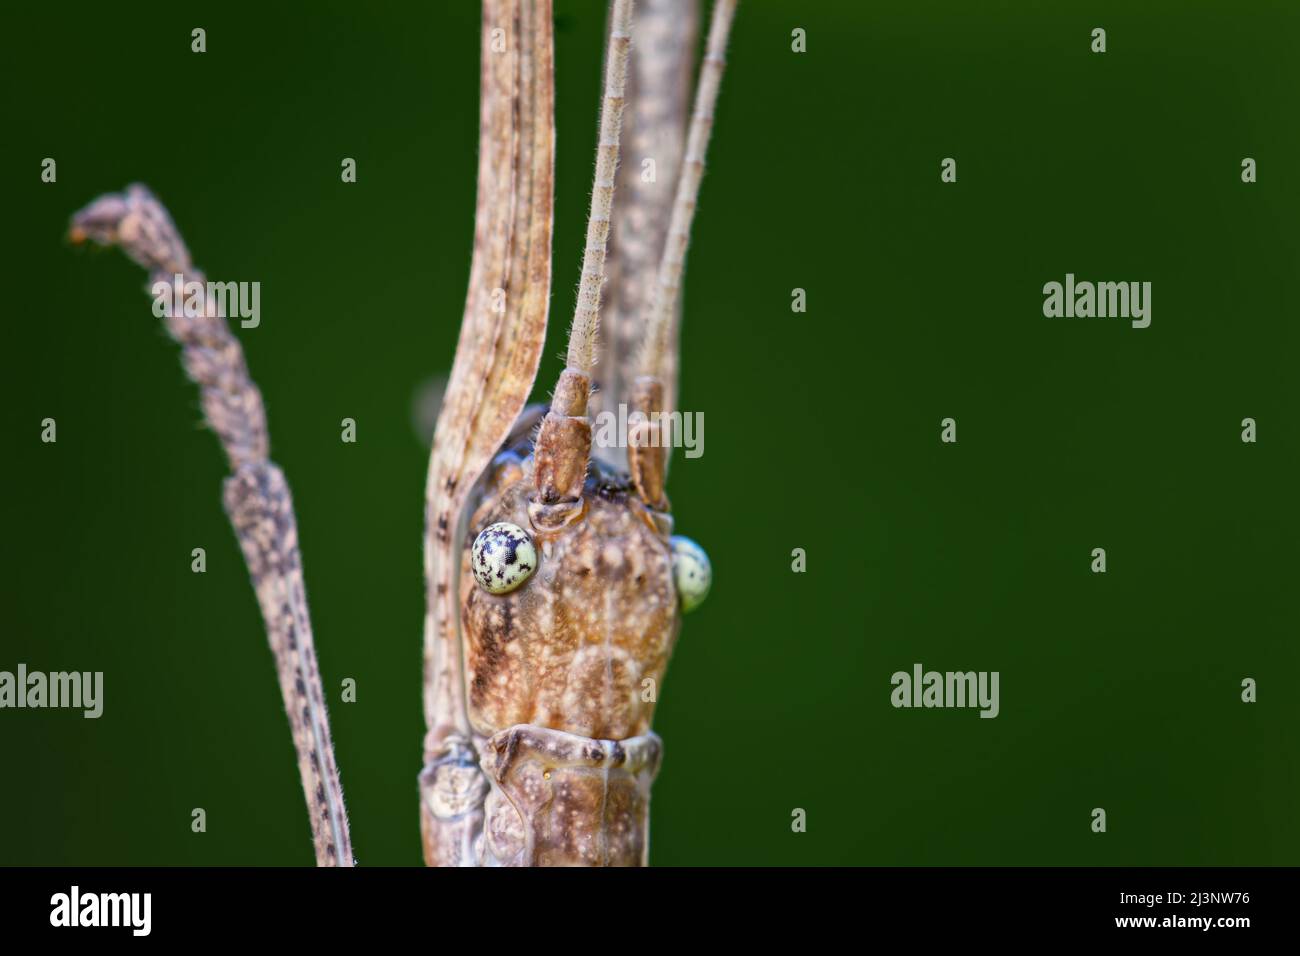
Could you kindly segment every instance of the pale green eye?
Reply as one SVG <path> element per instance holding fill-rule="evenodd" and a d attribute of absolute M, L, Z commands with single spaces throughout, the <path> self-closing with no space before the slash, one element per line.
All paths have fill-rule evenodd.
<path fill-rule="evenodd" d="M 472 546 L 471 563 L 473 574 L 478 584 L 491 594 L 505 594 L 515 589 L 528 579 L 538 566 L 538 556 L 530 535 L 523 528 L 508 522 L 498 522 L 490 525 L 477 536 Z"/>
<path fill-rule="evenodd" d="M 704 550 L 692 540 L 683 536 L 673 536 L 670 540 L 673 556 L 673 569 L 676 586 L 683 612 L 689 612 L 702 603 L 709 591 L 712 576 L 710 560 Z"/>

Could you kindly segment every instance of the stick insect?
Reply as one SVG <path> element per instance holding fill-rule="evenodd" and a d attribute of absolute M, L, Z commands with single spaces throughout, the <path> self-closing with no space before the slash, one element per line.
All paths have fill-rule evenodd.
<path fill-rule="evenodd" d="M 702 548 L 674 532 L 665 486 L 678 372 L 677 337 L 681 278 L 736 0 L 716 0 L 689 120 L 685 118 L 696 0 L 646 0 L 634 25 L 632 0 L 612 0 L 595 175 L 578 295 L 564 367 L 548 407 L 527 407 L 544 343 L 550 299 L 554 147 L 553 42 L 551 0 L 483 0 L 479 161 L 474 247 L 462 330 L 431 448 L 425 509 L 424 765 L 417 779 L 423 852 L 428 865 L 644 865 L 648 859 L 648 807 L 663 745 L 651 729 L 655 699 L 685 612 L 705 598 L 712 573 Z M 98 199 L 72 217 L 71 239 L 118 245 L 159 283 L 183 276 L 188 299 L 165 314 L 167 331 L 182 347 L 186 372 L 201 388 L 205 418 L 220 439 L 231 466 L 223 497 L 262 610 L 293 735 L 318 865 L 353 866 L 349 828 L 315 656 L 292 503 L 285 476 L 270 459 L 265 411 L 238 342 L 163 205 L 142 185 Z M 617 399 L 633 409 L 626 449 L 593 447 L 590 413 Z M 675 192 L 654 189 L 618 164 L 624 138 L 637 150 L 650 150 Z M 603 351 L 602 381 L 593 396 L 597 357 Z"/>

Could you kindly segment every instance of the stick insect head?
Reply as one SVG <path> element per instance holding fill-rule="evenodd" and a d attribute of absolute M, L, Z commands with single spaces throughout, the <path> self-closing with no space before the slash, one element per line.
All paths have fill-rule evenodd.
<path fill-rule="evenodd" d="M 461 581 L 461 620 L 464 628 L 469 716 L 476 732 L 489 733 L 518 724 L 533 724 L 594 738 L 622 739 L 649 731 L 657 690 L 678 632 L 682 605 L 675 573 L 670 519 L 660 483 L 633 481 L 591 461 L 592 431 L 588 410 L 618 160 L 631 32 L 631 0 L 615 0 L 612 7 L 596 168 L 583 264 L 566 363 L 528 457 L 503 453 L 491 473 L 483 500 L 470 521 Z M 484 581 L 518 580 L 516 586 L 493 591 Z M 525 575 L 518 555 L 536 556 Z"/>
<path fill-rule="evenodd" d="M 466 654 L 466 685 L 469 716 L 475 730 L 486 735 L 517 724 L 532 724 L 599 739 L 623 739 L 649 731 L 657 692 L 678 633 L 683 605 L 675 574 L 674 547 L 663 517 L 647 506 L 628 477 L 583 460 L 576 492 L 550 504 L 540 499 L 536 475 L 546 464 L 539 444 L 532 453 L 503 451 L 490 470 L 483 497 L 470 519 L 463 542 L 460 607 Z M 507 582 L 514 574 L 519 582 L 508 589 L 485 586 L 484 580 Z"/>

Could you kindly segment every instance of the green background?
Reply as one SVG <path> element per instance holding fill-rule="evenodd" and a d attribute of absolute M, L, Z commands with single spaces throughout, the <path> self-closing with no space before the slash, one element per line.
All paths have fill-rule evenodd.
<path fill-rule="evenodd" d="M 713 596 L 686 621 L 655 721 L 667 753 L 653 796 L 654 864 L 1294 864 L 1300 861 L 1297 673 L 1297 264 L 1300 8 L 1291 3 L 749 3 L 738 12 L 687 274 L 681 407 L 705 414 L 705 455 L 675 462 L 670 485 L 679 530 L 705 544 L 716 570 Z M 472 234 L 477 131 L 477 4 L 310 4 L 9 5 L 2 39 L 4 203 L 3 546 L 0 669 L 105 671 L 105 715 L 95 722 L 70 711 L 0 711 L 0 864 L 310 864 L 312 856 L 300 786 L 260 616 L 219 498 L 224 462 L 145 292 L 145 274 L 122 256 L 71 249 L 62 238 L 69 214 L 99 194 L 142 180 L 164 200 L 209 276 L 262 282 L 262 327 L 239 334 L 269 410 L 274 455 L 293 485 L 319 654 L 360 863 L 417 864 L 423 489 L 427 459 L 410 414 L 419 383 L 449 370 L 465 293 Z M 578 274 L 595 138 L 605 11 L 596 3 L 557 0 L 557 210 L 551 327 L 537 397 L 554 383 Z M 891 708 L 889 675 L 920 661 L 926 668 L 1001 672 L 1001 715 Z M 1070 271 L 1081 279 L 1152 281 L 1152 324 L 1042 317 L 1042 285 Z M 341 157 L 357 158 L 359 183 L 339 183 Z M 957 419 L 958 444 L 939 443 L 940 419 Z M 1107 548 L 1109 572 L 1089 573 L 1092 548 Z M 940 184 L 939 162 L 957 158 L 958 183 Z M 358 420 L 358 443 L 339 442 L 341 418 Z M 190 808 L 207 809 L 208 833 L 190 832 Z M 1258 160 L 1258 184 L 1240 182 L 1242 157 Z M 192 27 L 207 29 L 208 53 L 189 52 Z M 1108 53 L 1089 52 L 1094 26 L 1108 29 Z M 58 419 L 58 444 L 39 442 L 44 417 Z M 207 548 L 208 573 L 190 573 L 193 547 Z M 1259 422 L 1258 444 L 1240 442 L 1243 417 Z M 358 702 L 337 701 L 343 678 L 357 679 Z M 1091 808 L 1107 809 L 1108 833 L 1091 833 Z M 1259 681 L 1259 703 L 1240 702 L 1245 676 Z M 57 184 L 39 181 L 45 156 L 58 160 Z M 791 28 L 807 30 L 807 53 L 790 52 Z M 790 311 L 792 288 L 807 289 L 807 314 Z M 807 549 L 807 573 L 791 573 L 794 547 Z M 792 809 L 807 810 L 807 833 L 791 832 Z"/>

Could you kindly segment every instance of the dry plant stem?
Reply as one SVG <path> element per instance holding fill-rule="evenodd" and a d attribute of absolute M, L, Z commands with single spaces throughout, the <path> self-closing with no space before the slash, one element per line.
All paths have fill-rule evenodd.
<path fill-rule="evenodd" d="M 683 163 L 666 240 L 654 292 L 644 323 L 645 336 L 638 363 L 642 375 L 664 381 L 672 359 L 670 344 L 673 331 L 673 317 L 678 301 L 686 251 L 698 196 L 720 83 L 725 63 L 724 55 L 737 0 L 716 0 L 713 10 L 705 55 L 701 68 Z"/>
<path fill-rule="evenodd" d="M 183 347 L 183 363 L 189 377 L 200 386 L 205 418 L 219 438 L 233 473 L 225 482 L 224 504 L 239 541 L 263 615 L 298 758 L 299 771 L 307 801 L 317 864 L 325 867 L 354 865 L 342 792 L 317 665 L 304 587 L 293 505 L 283 472 L 268 459 L 269 444 L 262 397 L 249 375 L 241 347 L 211 301 L 204 294 L 202 315 L 168 314 L 165 320 L 168 333 Z M 151 273 L 151 281 L 171 284 L 178 273 L 185 282 L 204 282 L 164 207 L 144 187 L 135 185 L 122 194 L 103 196 L 74 216 L 70 238 L 118 246 Z"/>
<path fill-rule="evenodd" d="M 609 232 L 620 149 L 620 140 L 631 38 L 632 0 L 614 0 L 606 61 L 605 92 L 602 105 L 595 175 L 582 270 L 567 356 L 567 367 L 590 376 L 594 360 L 594 351 L 605 273 L 606 244 Z"/>
<path fill-rule="evenodd" d="M 597 389 L 592 397 L 593 412 L 616 411 L 618 402 L 630 402 L 631 385 L 639 370 L 634 365 L 643 336 L 641 321 L 651 298 L 666 237 L 687 133 L 698 19 L 698 0 L 640 0 L 636 15 L 627 86 L 627 107 L 624 115 L 622 155 L 617 188 L 619 199 L 611 225 L 606 266 L 607 278 L 598 333 Z M 680 304 L 673 310 L 673 327 L 670 331 L 670 360 L 664 375 L 665 409 L 675 408 L 677 367 L 676 349 Z M 607 464 L 624 471 L 628 467 L 626 450 L 618 446 L 597 448 L 597 452 Z M 646 160 L 654 161 L 654 177 L 647 177 Z"/>
<path fill-rule="evenodd" d="M 545 337 L 551 281 L 551 247 L 554 177 L 554 138 L 552 10 L 550 0 L 483 0 L 481 34 L 479 162 L 474 244 L 469 287 L 455 361 L 436 428 L 426 487 L 425 568 L 427 605 L 424 634 L 424 706 L 427 729 L 420 785 L 422 834 L 425 860 L 430 865 L 472 864 L 471 841 L 482 817 L 481 801 L 460 782 L 474 779 L 477 765 L 466 708 L 458 590 L 465 506 L 477 480 L 513 428 L 534 382 Z M 492 39 L 494 30 L 504 31 L 504 50 Z M 502 301 L 495 290 L 505 291 L 503 311 L 493 307 Z"/>

